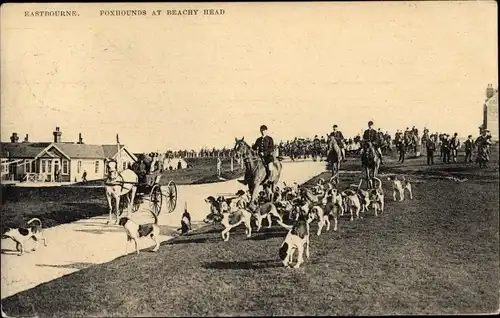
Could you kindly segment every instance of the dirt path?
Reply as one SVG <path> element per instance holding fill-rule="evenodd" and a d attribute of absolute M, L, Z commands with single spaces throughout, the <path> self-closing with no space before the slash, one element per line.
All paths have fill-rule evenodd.
<path fill-rule="evenodd" d="M 118 226 L 105 226 L 107 216 L 100 216 L 58 226 L 45 230 L 44 234 L 47 239 L 48 248 L 41 244 L 36 252 L 28 253 L 20 257 L 14 254 L 6 254 L 2 255 L 1 297 L 2 299 L 35 286 L 93 265 L 108 262 L 120 256 L 133 251 L 133 244 L 126 242 L 124 231 Z M 210 195 L 231 195 L 244 187 L 234 179 L 230 181 L 212 184 L 178 186 L 178 197 L 177 206 L 174 212 L 167 214 L 165 205 L 159 219 L 159 223 L 162 229 L 162 242 L 175 236 L 175 229 L 180 226 L 180 218 L 186 201 L 194 224 L 200 224 L 208 212 L 208 207 L 203 199 Z M 325 166 L 323 162 L 303 161 L 305 162 L 283 162 L 282 181 L 289 183 L 295 182 L 302 183 L 324 171 Z M 139 223 L 152 221 L 151 215 L 147 210 L 147 203 L 137 212 L 132 215 Z M 15 244 L 10 240 L 1 240 L 1 247 L 5 254 L 10 250 L 15 250 Z M 145 239 L 139 243 L 141 249 L 147 248 L 153 245 L 152 241 Z M 32 245 L 28 245 L 26 249 L 30 249 Z"/>

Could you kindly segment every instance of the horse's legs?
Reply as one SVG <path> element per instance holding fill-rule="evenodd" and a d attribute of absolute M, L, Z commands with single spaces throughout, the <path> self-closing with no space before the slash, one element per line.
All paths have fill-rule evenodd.
<path fill-rule="evenodd" d="M 113 208 L 112 203 L 112 198 L 111 193 L 110 195 L 107 191 L 106 193 L 106 197 L 108 202 L 109 211 L 109 215 L 108 219 L 107 224 L 110 224 L 111 222 L 111 217 Z"/>
<path fill-rule="evenodd" d="M 116 219 L 115 224 L 118 224 L 119 220 L 119 211 L 120 199 L 120 195 L 119 193 L 115 193 L 115 205 L 116 209 L 115 211 Z"/>
<path fill-rule="evenodd" d="M 132 212 L 132 207 L 134 203 L 136 192 L 137 189 L 136 186 L 132 186 L 131 190 L 130 191 L 130 198 L 128 208 L 128 212 L 127 216 L 131 214 Z"/>

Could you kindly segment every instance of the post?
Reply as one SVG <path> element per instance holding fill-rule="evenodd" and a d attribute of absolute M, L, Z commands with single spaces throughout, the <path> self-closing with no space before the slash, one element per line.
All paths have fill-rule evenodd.
<path fill-rule="evenodd" d="M 230 161 L 231 159 L 230 163 L 230 167 L 232 173 L 234 169 L 233 162 L 233 156 L 231 156 Z"/>
<path fill-rule="evenodd" d="M 121 162 L 121 152 L 119 139 L 119 135 L 117 133 L 116 138 L 118 151 L 117 164 L 117 172 L 120 172 Z"/>

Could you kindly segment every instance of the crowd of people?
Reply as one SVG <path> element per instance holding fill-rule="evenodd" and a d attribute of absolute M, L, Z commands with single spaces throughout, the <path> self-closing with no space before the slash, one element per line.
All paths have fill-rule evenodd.
<path fill-rule="evenodd" d="M 296 137 L 292 140 L 281 141 L 272 145 L 275 156 L 284 157 L 289 157 L 293 160 L 310 158 L 322 160 L 327 157 L 329 137 L 335 138 L 342 152 L 342 160 L 345 160 L 347 155 L 359 155 L 364 141 L 370 140 L 375 146 L 383 162 L 383 155 L 396 150 L 399 155 L 398 162 L 403 163 L 408 154 L 412 152 L 418 156 L 420 152 L 427 155 L 427 161 L 429 165 L 434 164 L 434 156 L 439 150 L 439 157 L 444 163 L 457 162 L 458 150 L 464 147 L 466 153 L 465 162 L 469 163 L 473 161 L 473 152 L 477 152 L 476 159 L 485 162 L 489 161 L 489 147 L 491 143 L 491 134 L 485 129 L 476 140 L 471 134 L 462 145 L 458 133 L 451 134 L 440 132 L 431 133 L 428 129 L 424 127 L 422 136 L 419 136 L 419 130 L 414 126 L 405 130 L 398 129 L 394 134 L 394 139 L 389 132 L 373 128 L 373 122 L 369 121 L 367 130 L 363 133 L 345 138 L 338 125 L 334 125 L 331 132 L 320 136 L 308 137 Z M 151 161 L 162 162 L 167 158 L 192 158 L 196 157 L 207 158 L 229 158 L 233 156 L 233 148 L 203 148 L 198 151 L 192 150 L 169 150 L 164 153 L 154 153 L 147 154 Z"/>

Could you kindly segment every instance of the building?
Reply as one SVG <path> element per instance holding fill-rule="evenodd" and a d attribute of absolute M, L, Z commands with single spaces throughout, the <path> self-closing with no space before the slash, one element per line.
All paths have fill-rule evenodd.
<path fill-rule="evenodd" d="M 81 181 L 85 170 L 87 180 L 104 179 L 106 172 L 105 165 L 107 160 L 112 159 L 117 160 L 120 155 L 121 171 L 134 163 L 138 159 L 124 145 L 120 145 L 120 152 L 117 145 L 96 145 L 84 144 L 80 133 L 78 142 L 61 142 L 62 131 L 57 127 L 53 134 L 54 138 L 52 142 L 28 142 L 28 134 L 22 143 L 18 143 L 17 133 L 12 133 L 11 142 L 1 142 L 0 156 L 2 160 L 2 179 L 54 182 L 54 181 L 67 182 Z"/>
<path fill-rule="evenodd" d="M 499 141 L 499 129 L 498 106 L 498 89 L 494 89 L 492 84 L 488 84 L 486 91 L 486 98 L 485 102 L 483 106 L 483 123 L 479 128 L 481 133 L 482 129 L 486 129 L 490 131 L 493 141 Z"/>
<path fill-rule="evenodd" d="M 164 159 L 163 168 L 165 170 L 169 170 L 186 169 L 188 166 L 187 162 L 182 158 L 166 158 Z"/>

